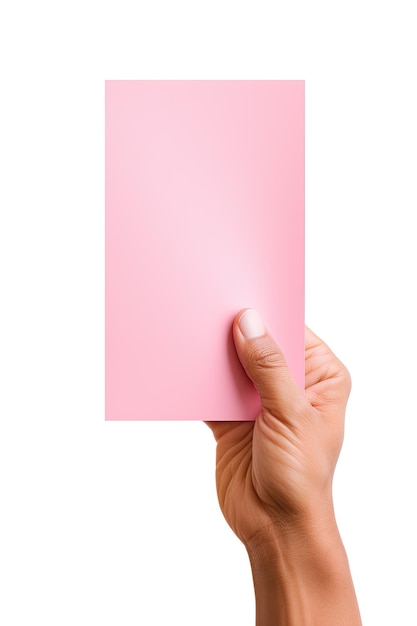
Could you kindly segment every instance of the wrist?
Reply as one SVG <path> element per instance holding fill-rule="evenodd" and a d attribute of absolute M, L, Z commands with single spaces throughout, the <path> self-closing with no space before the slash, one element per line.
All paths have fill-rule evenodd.
<path fill-rule="evenodd" d="M 332 507 L 330 507 L 327 514 L 302 520 L 276 520 L 249 540 L 246 545 L 252 569 L 256 597 L 257 617 L 257 626 L 348 626 L 356 626 L 361 624 L 347 557 L 337 526 Z"/>

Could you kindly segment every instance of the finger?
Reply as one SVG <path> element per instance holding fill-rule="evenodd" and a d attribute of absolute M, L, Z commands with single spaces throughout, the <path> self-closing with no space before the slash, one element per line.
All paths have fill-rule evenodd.
<path fill-rule="evenodd" d="M 305 385 L 307 390 L 320 383 L 326 384 L 328 389 L 332 388 L 331 385 L 337 389 L 342 401 L 346 402 L 350 392 L 351 382 L 349 372 L 342 362 L 338 359 L 328 345 L 316 335 L 307 327 L 305 327 Z"/>
<path fill-rule="evenodd" d="M 293 378 L 287 364 L 283 353 L 265 327 L 258 313 L 253 309 L 245 309 L 236 316 L 233 325 L 233 335 L 238 356 L 248 376 L 252 381 L 260 396 L 262 407 L 278 418 L 292 419 L 298 416 L 306 407 L 307 403 L 304 395 Z"/>
<path fill-rule="evenodd" d="M 223 435 L 226 433 L 236 425 L 236 422 L 224 421 L 205 421 L 204 423 L 209 427 L 213 434 L 216 441 Z"/>
<path fill-rule="evenodd" d="M 305 346 L 306 350 L 317 347 L 318 346 L 325 345 L 322 339 L 319 338 L 311 329 L 306 326 L 305 327 Z M 329 349 L 327 345 L 326 347 L 328 349 Z"/>

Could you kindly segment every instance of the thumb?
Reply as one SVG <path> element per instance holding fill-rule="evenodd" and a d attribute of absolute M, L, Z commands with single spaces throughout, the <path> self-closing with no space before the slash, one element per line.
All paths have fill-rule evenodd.
<path fill-rule="evenodd" d="M 286 421 L 293 421 L 306 411 L 307 403 L 304 393 L 300 389 L 292 376 L 282 352 L 266 329 L 257 311 L 253 309 L 246 309 L 239 312 L 235 318 L 233 325 L 233 333 L 236 350 L 239 358 L 248 376 L 252 381 L 259 394 L 263 408 L 276 417 Z"/>

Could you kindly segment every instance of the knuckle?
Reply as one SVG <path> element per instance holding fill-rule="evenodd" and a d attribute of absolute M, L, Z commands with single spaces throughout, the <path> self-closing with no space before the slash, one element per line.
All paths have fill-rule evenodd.
<path fill-rule="evenodd" d="M 340 374 L 339 374 L 344 386 L 346 389 L 348 393 L 350 393 L 352 385 L 352 381 L 351 376 L 348 370 L 344 364 L 340 362 Z"/>
<path fill-rule="evenodd" d="M 285 365 L 285 361 L 282 354 L 273 347 L 269 346 L 263 346 L 261 345 L 254 348 L 252 352 L 252 359 L 256 364 L 258 366 L 262 368 L 273 368 L 280 367 Z"/>

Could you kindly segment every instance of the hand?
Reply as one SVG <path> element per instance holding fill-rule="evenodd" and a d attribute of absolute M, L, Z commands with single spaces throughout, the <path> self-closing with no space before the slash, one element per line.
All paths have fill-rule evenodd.
<path fill-rule="evenodd" d="M 217 442 L 216 484 L 220 506 L 228 523 L 247 548 L 253 569 L 257 602 L 257 624 L 285 624 L 356 625 L 361 623 L 346 556 L 335 522 L 332 497 L 332 480 L 343 439 L 345 409 L 351 386 L 350 376 L 346 368 L 323 342 L 306 327 L 305 334 L 305 391 L 299 388 L 292 377 L 282 352 L 264 326 L 256 311 L 248 309 L 240 312 L 234 320 L 233 335 L 238 357 L 260 396 L 262 409 L 254 422 L 208 422 Z M 328 594 L 330 605 L 322 604 Z"/>
<path fill-rule="evenodd" d="M 238 355 L 247 374 L 253 382 L 261 398 L 262 408 L 255 422 L 208 422 L 217 441 L 217 487 L 220 506 L 229 525 L 244 543 L 268 525 L 301 519 L 312 519 L 330 514 L 332 510 L 332 478 L 343 440 L 345 410 L 351 384 L 348 372 L 344 366 L 321 340 L 306 328 L 305 364 L 306 368 L 305 392 L 298 388 L 290 373 L 282 353 L 269 333 L 263 327 L 254 310 L 248 309 L 237 315 L 233 327 L 233 335 Z M 251 333 L 259 336 L 251 338 Z"/>

